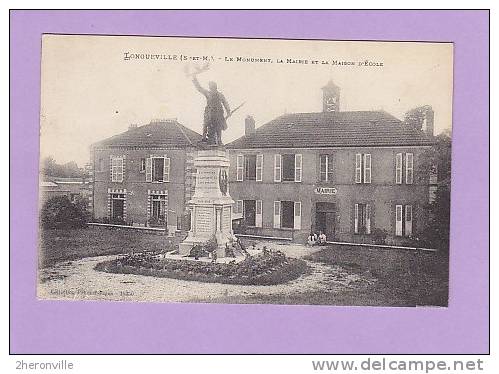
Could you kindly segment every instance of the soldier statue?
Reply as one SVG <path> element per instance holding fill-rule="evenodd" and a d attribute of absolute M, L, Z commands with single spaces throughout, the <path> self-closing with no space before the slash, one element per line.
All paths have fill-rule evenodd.
<path fill-rule="evenodd" d="M 221 137 L 222 131 L 227 129 L 226 119 L 234 112 L 231 112 L 229 105 L 223 94 L 218 91 L 216 82 L 209 82 L 208 89 L 203 88 L 199 83 L 196 74 L 193 74 L 192 81 L 197 90 L 205 96 L 207 101 L 207 104 L 204 111 L 203 134 L 202 141 L 210 145 L 222 145 Z"/>

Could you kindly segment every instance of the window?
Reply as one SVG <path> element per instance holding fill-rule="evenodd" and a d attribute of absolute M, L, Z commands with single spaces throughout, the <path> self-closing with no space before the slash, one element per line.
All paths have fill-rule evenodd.
<path fill-rule="evenodd" d="M 146 158 L 141 158 L 140 163 L 139 173 L 140 172 L 142 173 L 145 172 L 146 168 Z"/>
<path fill-rule="evenodd" d="M 252 181 L 256 180 L 256 155 L 245 155 L 244 158 L 244 179 L 247 180 L 252 180 Z"/>
<path fill-rule="evenodd" d="M 113 220 L 117 220 L 121 221 L 124 220 L 125 204 L 125 194 L 111 194 L 111 217 Z"/>
<path fill-rule="evenodd" d="M 292 201 L 281 201 L 281 227 L 284 228 L 294 228 L 294 202 Z"/>
<path fill-rule="evenodd" d="M 124 157 L 122 156 L 117 157 L 115 156 L 111 156 L 111 178 L 112 182 L 123 182 L 124 172 Z"/>
<path fill-rule="evenodd" d="M 282 181 L 295 181 L 295 159 L 294 154 L 286 154 L 282 155 Z"/>
<path fill-rule="evenodd" d="M 239 181 L 247 180 L 258 181 L 262 181 L 263 177 L 263 154 L 256 154 L 252 155 L 238 155 L 236 159 L 236 180 Z"/>
<path fill-rule="evenodd" d="M 413 228 L 413 209 L 412 205 L 395 205 L 395 236 L 405 236 L 407 237 L 412 236 Z"/>
<path fill-rule="evenodd" d="M 161 194 L 151 194 L 150 197 L 150 225 L 159 225 L 163 226 L 167 224 L 167 195 Z"/>
<path fill-rule="evenodd" d="M 364 183 L 368 184 L 371 183 L 372 170 L 371 167 L 371 154 L 359 154 L 361 153 L 355 155 L 355 183 Z"/>
<path fill-rule="evenodd" d="M 282 155 L 275 155 L 274 164 L 274 181 L 277 182 L 285 181 L 302 182 L 302 154 L 284 154 Z"/>
<path fill-rule="evenodd" d="M 274 201 L 274 228 L 301 229 L 301 202 L 285 201 Z"/>
<path fill-rule="evenodd" d="M 262 200 L 243 200 L 243 211 L 244 209 L 243 217 L 244 221 L 247 226 L 262 227 Z"/>
<path fill-rule="evenodd" d="M 322 154 L 321 156 L 320 154 L 320 181 L 325 182 L 332 182 L 333 178 L 333 156 L 331 155 Z"/>
<path fill-rule="evenodd" d="M 170 158 L 166 157 L 167 156 L 161 157 L 156 157 L 150 156 L 152 157 L 147 158 L 145 167 L 146 181 L 149 182 L 169 182 L 170 172 Z"/>
<path fill-rule="evenodd" d="M 413 153 L 397 153 L 395 156 L 396 159 L 395 164 L 395 184 L 402 184 L 404 179 L 403 176 L 403 164 L 405 164 L 405 184 L 413 184 L 414 174 L 414 160 Z"/>
<path fill-rule="evenodd" d="M 355 204 L 354 209 L 354 233 L 359 234 L 371 234 L 371 208 L 370 204 L 362 203 L 358 203 L 360 204 Z"/>
<path fill-rule="evenodd" d="M 236 214 L 243 214 L 243 200 L 236 200 L 234 206 L 233 213 Z"/>
<path fill-rule="evenodd" d="M 152 161 L 153 162 L 152 167 L 152 181 L 155 182 L 161 182 L 163 181 L 164 171 L 164 162 L 163 158 L 153 158 Z"/>

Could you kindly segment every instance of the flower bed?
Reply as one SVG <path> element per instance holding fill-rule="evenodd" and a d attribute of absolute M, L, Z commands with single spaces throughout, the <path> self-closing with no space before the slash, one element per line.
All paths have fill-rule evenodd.
<path fill-rule="evenodd" d="M 284 283 L 297 278 L 308 270 L 306 263 L 301 259 L 288 258 L 280 251 L 268 252 L 255 256 L 247 256 L 242 262 L 220 263 L 212 263 L 160 258 L 154 254 L 146 253 L 132 254 L 120 257 L 118 259 L 102 262 L 96 265 L 95 270 L 108 272 L 141 275 L 207 282 L 247 285 L 272 285 Z"/>

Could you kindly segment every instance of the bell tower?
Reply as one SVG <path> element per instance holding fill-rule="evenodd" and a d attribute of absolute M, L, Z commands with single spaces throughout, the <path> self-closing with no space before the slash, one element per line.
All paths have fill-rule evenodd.
<path fill-rule="evenodd" d="M 334 84 L 335 83 L 331 80 L 325 85 L 327 86 L 322 87 L 323 93 L 323 112 L 335 112 L 339 111 L 340 107 L 340 87 Z"/>

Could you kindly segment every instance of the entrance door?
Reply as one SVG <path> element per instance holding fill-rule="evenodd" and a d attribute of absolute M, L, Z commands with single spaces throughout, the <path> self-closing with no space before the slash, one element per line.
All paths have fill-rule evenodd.
<path fill-rule="evenodd" d="M 118 220 L 122 220 L 124 216 L 124 199 L 120 198 L 114 198 L 113 196 L 112 203 L 112 218 Z"/>
<path fill-rule="evenodd" d="M 317 202 L 316 205 L 316 230 L 324 232 L 326 234 L 327 240 L 332 240 L 335 235 L 336 211 L 336 207 L 334 203 Z"/>

